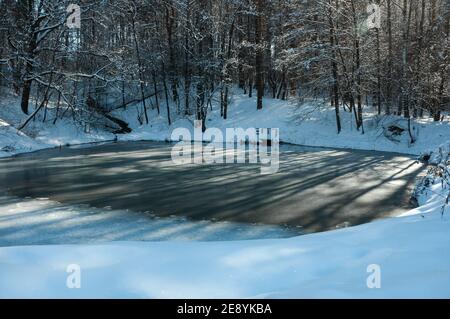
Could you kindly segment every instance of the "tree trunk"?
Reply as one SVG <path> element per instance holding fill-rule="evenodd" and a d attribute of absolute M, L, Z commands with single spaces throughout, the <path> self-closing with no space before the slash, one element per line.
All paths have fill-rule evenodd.
<path fill-rule="evenodd" d="M 387 90 L 386 107 L 386 113 L 388 116 L 391 112 L 390 109 L 392 102 L 392 73 L 393 61 L 393 57 L 392 30 L 392 14 L 391 1 L 393 0 L 387 0 L 387 10 L 388 44 L 388 64 L 387 71 L 388 73 L 386 86 Z"/>
<path fill-rule="evenodd" d="M 131 15 L 132 21 L 132 25 L 133 37 L 135 45 L 136 55 L 138 64 L 139 72 L 138 70 L 139 76 L 140 88 L 142 100 L 146 124 L 149 124 L 149 120 L 147 110 L 145 98 L 145 94 L 143 80 L 142 64 L 141 59 L 139 45 L 139 43 L 136 32 L 135 22 L 136 6 L 134 2 L 133 3 L 134 9 Z"/>
<path fill-rule="evenodd" d="M 337 59 L 336 55 L 335 40 L 335 29 L 333 21 L 332 6 L 332 2 L 330 0 L 329 5 L 329 14 L 328 12 L 329 17 L 330 41 L 332 56 L 331 58 L 333 83 L 333 94 L 332 104 L 334 104 L 336 120 L 337 130 L 338 135 L 341 131 L 341 125 L 339 109 L 339 88 L 338 69 L 336 61 Z"/>
<path fill-rule="evenodd" d="M 262 42 L 263 22 L 263 9 L 264 7 L 263 0 L 257 0 L 257 14 L 255 26 L 255 38 L 256 50 L 255 69 L 256 77 L 257 99 L 257 109 L 259 110 L 263 108 L 264 85 L 263 68 L 263 59 L 264 61 L 263 55 L 264 49 L 262 48 L 263 44 Z"/>

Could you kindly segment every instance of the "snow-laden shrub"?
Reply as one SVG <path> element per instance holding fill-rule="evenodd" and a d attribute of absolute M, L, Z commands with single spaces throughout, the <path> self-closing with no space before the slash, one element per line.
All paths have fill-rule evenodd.
<path fill-rule="evenodd" d="M 419 158 L 419 161 L 427 164 L 437 166 L 441 165 L 448 166 L 448 162 L 450 157 L 450 141 L 441 145 L 435 150 L 428 151 L 421 154 Z"/>
<path fill-rule="evenodd" d="M 435 194 L 443 198 L 443 207 L 442 212 L 444 212 L 445 206 L 449 204 L 450 198 L 450 141 L 443 144 L 433 151 L 428 151 L 421 154 L 417 160 L 429 166 L 427 174 L 416 185 L 412 196 L 416 203 L 421 196 L 428 196 L 428 194 Z M 434 185 L 440 185 L 439 193 L 432 189 Z"/>

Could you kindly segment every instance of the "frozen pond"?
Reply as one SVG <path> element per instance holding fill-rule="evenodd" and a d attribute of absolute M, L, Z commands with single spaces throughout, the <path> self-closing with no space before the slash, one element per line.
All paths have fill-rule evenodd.
<path fill-rule="evenodd" d="M 97 225 L 103 229 L 107 240 L 167 240 L 171 239 L 220 240 L 286 237 L 301 233 L 323 231 L 367 222 L 376 219 L 399 214 L 410 209 L 409 197 L 415 178 L 422 170 L 421 165 L 414 164 L 412 157 L 390 153 L 316 148 L 286 145 L 280 146 L 280 167 L 277 174 L 260 175 L 260 164 L 174 165 L 171 159 L 171 144 L 151 142 L 127 142 L 88 147 L 74 147 L 47 150 L 0 160 L 0 201 L 0 242 L 8 234 L 10 242 L 30 243 L 25 231 L 32 230 L 42 235 L 55 232 L 53 238 L 58 238 L 58 227 L 48 216 L 67 217 L 60 229 L 74 234 L 74 242 L 86 236 L 95 240 L 98 228 L 91 226 L 82 211 L 89 211 L 88 216 L 95 216 Z M 40 210 L 31 204 L 39 199 L 44 207 Z M 29 203 L 26 209 L 19 203 L 22 198 Z M 86 227 L 77 223 L 77 219 L 85 219 Z M 50 238 L 44 236 L 40 243 L 49 243 Z M 158 229 L 163 231 L 156 235 Z"/>

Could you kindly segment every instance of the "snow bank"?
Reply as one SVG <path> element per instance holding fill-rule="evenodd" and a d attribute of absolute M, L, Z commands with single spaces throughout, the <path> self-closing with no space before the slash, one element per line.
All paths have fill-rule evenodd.
<path fill-rule="evenodd" d="M 19 153 L 30 152 L 44 147 L 43 145 L 21 132 L 20 132 L 6 122 L 0 119 L 0 157 L 5 157 L 14 155 Z"/>
<path fill-rule="evenodd" d="M 44 112 L 42 111 L 36 115 L 34 119 L 29 122 L 23 130 L 19 132 L 16 128 L 20 127 L 26 120 L 29 117 L 21 112 L 20 105 L 20 99 L 7 92 L 1 92 L 3 97 L 0 100 L 0 157 L 11 156 L 18 154 L 49 148 L 59 147 L 67 145 L 73 145 L 106 141 L 110 141 L 114 139 L 114 135 L 110 133 L 101 130 L 93 129 L 88 133 L 84 132 L 84 128 L 73 122 L 71 116 L 66 116 L 52 124 L 56 113 L 55 106 L 50 104 L 44 119 Z"/>
<path fill-rule="evenodd" d="M 419 160 L 428 163 L 432 165 L 438 166 L 439 164 L 446 165 L 447 165 L 447 161 L 449 160 L 450 154 L 450 141 L 447 142 L 442 144 L 439 147 L 435 149 L 431 149 L 424 152 L 420 155 Z"/>
<path fill-rule="evenodd" d="M 220 129 L 225 136 L 225 129 L 240 127 L 245 129 L 250 127 L 261 128 L 280 128 L 280 142 L 309 146 L 371 150 L 393 152 L 418 155 L 427 150 L 436 148 L 450 138 L 450 121 L 434 122 L 430 119 L 418 119 L 412 120 L 412 133 L 416 142 L 411 145 L 408 132 L 404 131 L 397 141 L 389 139 L 385 136 L 385 129 L 392 125 L 398 125 L 405 126 L 405 119 L 397 116 L 379 116 L 368 107 L 364 114 L 364 134 L 356 129 L 352 113 L 341 111 L 341 119 L 343 128 L 341 133 L 337 134 L 336 129 L 334 109 L 328 106 L 313 101 L 299 104 L 294 101 L 284 101 L 265 98 L 263 110 L 256 110 L 256 98 L 249 98 L 244 94 L 235 93 L 229 106 L 227 121 L 221 118 L 219 106 L 215 105 L 212 111 L 208 114 L 206 126 Z M 136 119 L 135 109 L 130 108 L 125 115 L 121 113 L 131 124 L 134 129 L 133 134 L 118 136 L 122 140 L 151 140 L 164 141 L 171 140 L 171 132 L 176 128 L 181 127 L 188 128 L 193 134 L 193 119 L 175 118 L 170 128 L 167 124 L 165 109 L 161 108 L 161 114 L 157 116 L 154 110 L 150 116 L 151 121 L 149 125 L 140 126 Z"/>

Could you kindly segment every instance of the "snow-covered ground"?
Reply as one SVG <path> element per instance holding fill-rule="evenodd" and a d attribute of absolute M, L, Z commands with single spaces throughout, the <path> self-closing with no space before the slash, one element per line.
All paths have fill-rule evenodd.
<path fill-rule="evenodd" d="M 345 229 L 290 238 L 222 241 L 209 241 L 196 237 L 197 241 L 180 240 L 160 242 L 143 242 L 125 241 L 105 243 L 85 243 L 73 245 L 15 246 L 0 248 L 0 297 L 56 297 L 60 298 L 95 297 L 206 298 L 227 297 L 290 298 L 309 297 L 365 298 L 450 297 L 450 209 L 444 203 L 449 186 L 436 180 L 418 196 L 420 207 L 401 216 Z M 333 110 L 307 104 L 301 107 L 282 101 L 266 100 L 264 111 L 255 111 L 255 102 L 241 95 L 234 95 L 227 122 L 221 121 L 216 108 L 209 118 L 208 127 L 279 127 L 282 141 L 307 145 L 339 147 L 392 151 L 416 154 L 434 148 L 450 139 L 450 126 L 448 122 L 433 123 L 426 120 L 417 121 L 414 125 L 417 141 L 412 147 L 405 143 L 394 143 L 384 137 L 380 129 L 377 116 L 367 113 L 365 122 L 366 134 L 356 132 L 349 113 L 343 113 L 343 132 L 337 137 L 334 125 Z M 68 121 L 58 121 L 56 125 L 42 124 L 38 119 L 26 128 L 27 137 L 13 129 L 26 118 L 18 111 L 17 101 L 11 98 L 0 101 L 0 157 L 48 147 L 113 139 L 114 135 L 104 132 L 83 133 Z M 46 214 L 47 224 L 37 225 L 36 236 L 62 218 L 70 226 L 70 218 L 77 217 L 79 211 L 46 200 L 28 199 L 18 203 L 4 197 L 0 222 L 18 231 L 6 234 L 12 243 L 15 236 L 30 235 L 19 228 L 33 222 L 33 214 Z M 164 112 L 157 118 L 155 111 L 151 112 L 151 125 L 139 126 L 131 107 L 127 114 L 121 117 L 129 122 L 134 132 L 118 138 L 134 140 L 139 139 L 167 140 L 173 127 L 192 126 L 190 120 L 178 119 L 171 128 L 166 125 Z M 67 267 L 74 264 L 80 267 L 80 288 L 70 289 L 67 285 Z M 380 269 L 380 288 L 368 288 L 367 281 L 373 274 L 367 270 Z M 113 232 L 124 226 L 118 211 L 115 221 L 101 231 Z M 80 228 L 59 243 L 70 243 L 89 228 Z M 22 221 L 12 221 L 8 213 L 22 212 Z M 130 237 L 116 238 L 112 235 L 111 240 L 132 240 L 137 238 Z M 393 117 L 382 121 L 398 120 Z M 93 222 L 86 216 L 86 223 Z"/>

